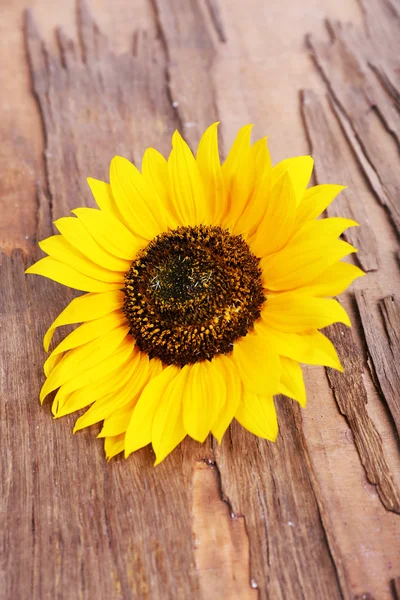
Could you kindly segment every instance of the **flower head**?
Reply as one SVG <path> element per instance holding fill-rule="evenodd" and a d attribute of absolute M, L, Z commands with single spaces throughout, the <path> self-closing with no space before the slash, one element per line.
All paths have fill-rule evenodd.
<path fill-rule="evenodd" d="M 210 432 L 220 441 L 233 418 L 251 432 L 272 442 L 279 433 L 273 397 L 282 393 L 305 406 L 306 396 L 300 363 L 342 368 L 332 344 L 319 330 L 337 321 L 351 325 L 344 309 L 333 297 L 343 291 L 363 271 L 341 260 L 356 249 L 338 237 L 356 222 L 343 218 L 317 219 L 343 187 L 334 184 L 307 188 L 314 164 L 310 156 L 287 159 L 272 167 L 265 139 L 250 143 L 251 126 L 242 127 L 223 165 L 219 159 L 216 123 L 202 135 L 196 158 L 176 131 L 168 161 L 151 147 L 144 155 L 141 172 L 125 158 L 115 157 L 110 164 L 110 184 L 88 179 L 99 209 L 77 208 L 72 216 L 55 221 L 59 233 L 39 243 L 46 256 L 27 270 L 87 293 L 74 299 L 51 325 L 43 341 L 47 352 L 56 327 L 82 323 L 53 350 L 44 366 L 46 378 L 39 398 L 56 391 L 52 407 L 56 418 L 92 405 L 77 421 L 74 431 L 101 421 L 106 454 L 109 458 L 123 451 L 126 456 L 151 442 L 158 463 L 188 435 L 202 443 Z"/>

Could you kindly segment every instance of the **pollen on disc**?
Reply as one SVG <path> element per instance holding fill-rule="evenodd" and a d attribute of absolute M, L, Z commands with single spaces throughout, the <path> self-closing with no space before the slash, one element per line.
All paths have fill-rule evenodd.
<path fill-rule="evenodd" d="M 138 255 L 125 276 L 125 291 L 124 310 L 130 325 L 130 331 L 138 348 L 152 358 L 157 357 L 165 364 L 174 364 L 180 367 L 203 360 L 210 360 L 216 355 L 230 353 L 236 340 L 246 335 L 260 315 L 261 306 L 265 301 L 258 258 L 252 254 L 246 242 L 239 236 L 235 236 L 220 227 L 197 226 L 180 228 L 157 236 Z"/>

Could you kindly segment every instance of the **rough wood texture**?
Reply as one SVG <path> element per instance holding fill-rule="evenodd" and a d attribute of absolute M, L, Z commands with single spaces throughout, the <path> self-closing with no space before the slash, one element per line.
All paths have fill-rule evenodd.
<path fill-rule="evenodd" d="M 391 581 L 391 584 L 393 595 L 394 600 L 400 600 L 400 577 L 397 577 Z"/>
<path fill-rule="evenodd" d="M 352 176 L 351 166 L 346 161 L 341 152 L 340 141 L 330 127 L 322 104 L 315 93 L 311 90 L 303 90 L 301 95 L 302 105 L 302 113 L 309 138 L 312 155 L 316 157 L 317 161 L 315 169 L 315 176 L 318 183 L 337 183 L 346 182 L 348 188 L 341 193 L 334 203 L 327 208 L 327 216 L 333 217 L 345 214 L 352 218 L 360 224 L 360 228 L 350 228 L 345 236 L 348 242 L 354 245 L 358 250 L 357 259 L 363 269 L 367 271 L 373 271 L 378 268 L 377 259 L 377 248 L 374 233 L 365 209 L 362 196 L 358 191 Z"/>
<path fill-rule="evenodd" d="M 233 513 L 228 501 L 221 499 L 220 483 L 220 475 L 216 467 L 211 461 L 197 463 L 194 469 L 193 480 L 193 529 L 196 567 L 199 573 L 200 588 L 205 598 L 211 589 L 215 598 L 235 598 L 239 600 L 258 600 L 257 584 L 252 580 L 250 585 L 249 545 L 244 518 Z M 223 547 L 225 552 L 220 552 Z"/>
<path fill-rule="evenodd" d="M 183 134 L 192 147 L 196 147 L 201 134 L 209 124 L 218 120 L 214 88 L 210 75 L 216 53 L 215 44 L 211 35 L 210 28 L 202 3 L 197 0 L 153 0 L 156 8 L 158 21 L 169 58 L 169 87 L 171 99 L 178 113 Z M 216 26 L 215 18 L 211 23 Z M 216 33 L 220 35 L 220 26 Z"/>
<path fill-rule="evenodd" d="M 392 0 L 387 0 L 383 2 L 379 0 L 362 0 L 361 4 L 365 14 L 372 50 L 369 55 L 369 59 L 371 66 L 375 69 L 387 91 L 391 94 L 397 105 L 400 109 L 400 40 L 399 35 L 400 21 L 399 6 Z"/>
<path fill-rule="evenodd" d="M 316 41 L 312 35 L 307 40 L 316 63 L 328 85 L 333 100 L 338 106 L 338 115 L 343 121 L 343 127 L 365 173 L 380 202 L 386 207 L 398 232 L 400 231 L 400 180 L 398 166 L 398 152 L 394 143 L 375 134 L 379 125 L 376 121 L 376 115 L 399 143 L 400 137 L 400 124 L 399 113 L 393 101 L 383 89 L 381 83 L 369 64 L 370 56 L 374 54 L 374 47 L 371 43 L 371 37 L 350 24 L 334 23 L 329 21 L 328 26 L 332 41 L 325 43 Z M 396 8 L 389 1 L 383 0 L 377 4 L 374 0 L 373 5 L 379 4 L 380 10 L 375 12 L 377 27 L 385 29 L 389 19 L 399 22 Z M 373 38 L 377 44 L 381 43 L 393 53 L 394 49 L 390 45 L 390 37 Z"/>
<path fill-rule="evenodd" d="M 355 332 L 331 330 L 347 367 L 346 374 L 329 373 L 330 389 L 322 369 L 306 369 L 310 405 L 305 413 L 286 397 L 276 399 L 281 431 L 276 445 L 256 439 L 234 423 L 219 448 L 212 439 L 202 446 L 188 440 L 155 470 L 149 447 L 125 460 L 105 461 L 97 426 L 71 436 L 73 416 L 55 422 L 37 400 L 43 377 L 41 339 L 49 323 L 73 295 L 53 282 L 23 276 L 24 267 L 36 258 L 35 242 L 51 233 L 51 221 L 77 206 L 92 203 L 85 177 L 106 178 L 110 156 L 120 153 L 140 164 L 142 152 L 150 144 L 167 154 L 172 131 L 178 126 L 194 148 L 204 127 L 220 118 L 223 139 L 230 143 L 237 127 L 252 120 L 257 137 L 270 133 L 274 158 L 308 153 L 308 140 L 315 156 L 317 180 L 343 182 L 350 187 L 335 206 L 338 213 L 354 217 L 363 224 L 351 240 L 361 247 L 360 264 L 372 273 L 366 279 L 374 310 L 379 299 L 393 293 L 400 279 L 393 257 L 396 244 L 386 216 L 371 195 L 353 159 L 371 151 L 369 138 L 359 148 L 345 127 L 355 134 L 345 105 L 326 104 L 318 75 L 302 46 L 305 33 L 310 29 L 322 35 L 322 17 L 350 19 L 360 26 L 361 13 L 355 1 L 285 3 L 247 0 L 245 11 L 241 2 L 209 0 L 117 0 L 109 6 L 101 0 L 91 0 L 91 8 L 103 27 L 98 27 L 87 5 L 78 1 L 78 24 L 75 32 L 75 0 L 58 3 L 35 0 L 25 23 L 25 56 L 22 23 L 23 0 L 14 0 L 3 7 L 0 23 L 1 103 L 0 146 L 2 221 L 0 225 L 0 326 L 2 334 L 0 448 L 0 599 L 48 598 L 101 600 L 258 598 L 319 600 L 367 598 L 391 600 L 400 574 L 398 496 L 394 475 L 399 472 L 398 447 L 385 411 L 375 397 L 364 355 L 362 325 L 354 314 Z M 396 18 L 389 25 L 390 0 L 364 0 L 371 40 L 395 39 Z M 374 67 L 395 103 L 397 85 L 396 58 L 382 47 Z M 397 318 L 388 299 L 382 307 L 391 353 L 395 353 Z M 387 132 L 376 120 L 370 125 L 377 137 L 381 163 L 399 159 L 385 146 Z M 373 186 L 381 201 L 390 191 L 391 181 L 382 170 Z M 339 94 L 346 87 L 341 78 L 353 61 L 332 65 Z M 304 131 L 298 110 L 298 90 L 305 86 L 318 92 L 303 95 Z M 331 108 L 336 110 L 352 151 L 337 126 Z M 386 99 L 381 109 L 388 124 L 393 115 Z M 385 383 L 396 389 L 395 369 Z M 375 371 L 382 370 L 382 356 L 378 356 Z M 370 182 L 373 171 L 361 163 Z M 54 45 L 51 33 L 60 24 Z M 357 60 L 366 61 L 360 49 Z"/>
<path fill-rule="evenodd" d="M 335 324 L 329 328 L 327 335 L 339 350 L 339 355 L 345 371 L 343 375 L 334 370 L 327 369 L 328 377 L 341 413 L 345 416 L 349 423 L 361 461 L 364 466 L 369 482 L 377 486 L 378 493 L 385 507 L 400 514 L 400 493 L 394 481 L 385 457 L 381 438 L 373 422 L 370 418 L 366 408 L 368 400 L 362 377 L 363 367 L 361 357 L 350 330 L 343 325 Z"/>
<path fill-rule="evenodd" d="M 382 336 L 382 332 L 377 326 L 371 310 L 372 304 L 367 292 L 359 290 L 356 294 L 357 303 L 360 314 L 369 354 L 372 360 L 372 364 L 369 363 L 370 368 L 373 368 L 377 378 L 379 386 L 393 418 L 398 433 L 400 436 L 400 395 L 399 391 L 400 377 L 400 299 L 394 296 L 386 297 L 380 302 L 380 306 L 385 325 L 385 330 Z"/>
<path fill-rule="evenodd" d="M 141 31 L 132 32 L 132 51 L 118 56 L 108 48 L 105 37 L 100 33 L 83 1 L 79 6 L 80 45 L 67 37 L 62 29 L 58 29 L 58 40 L 60 48 L 60 57 L 47 51 L 41 40 L 30 12 L 26 13 L 26 39 L 29 59 L 32 71 L 34 91 L 38 99 L 46 134 L 46 169 L 49 192 L 52 199 L 52 218 L 56 219 L 66 214 L 78 204 L 88 204 L 93 202 L 86 181 L 87 176 L 101 179 L 108 171 L 111 158 L 118 153 L 140 164 L 143 153 L 148 145 L 160 147 L 160 152 L 169 152 L 170 138 L 177 125 L 174 111 L 169 99 L 167 89 L 166 58 L 160 41 Z M 130 110 L 133 102 L 135 107 L 135 114 Z"/>
<path fill-rule="evenodd" d="M 274 445 L 262 440 L 253 440 L 250 434 L 235 424 L 231 425 L 230 434 L 215 451 L 216 461 L 221 471 L 222 489 L 232 506 L 233 512 L 244 514 L 251 544 L 251 575 L 261 590 L 261 597 L 268 589 L 268 597 L 276 599 L 297 598 L 340 598 L 349 595 L 346 578 L 342 578 L 330 547 L 321 514 L 324 509 L 318 490 L 313 489 L 314 480 L 305 437 L 302 431 L 302 419 L 300 410 L 291 400 L 279 397 L 276 402 L 281 434 Z"/>

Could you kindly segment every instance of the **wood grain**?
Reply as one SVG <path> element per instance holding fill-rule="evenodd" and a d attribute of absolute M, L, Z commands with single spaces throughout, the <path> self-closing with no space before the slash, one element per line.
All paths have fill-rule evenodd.
<path fill-rule="evenodd" d="M 381 438 L 373 422 L 370 418 L 366 409 L 368 400 L 362 377 L 363 367 L 361 356 L 352 336 L 351 331 L 344 326 L 336 323 L 327 330 L 327 335 L 337 348 L 344 370 L 343 374 L 331 369 L 327 369 L 328 377 L 341 413 L 345 416 L 349 423 L 361 461 L 365 469 L 369 482 L 377 486 L 378 493 L 385 507 L 400 514 L 400 494 L 386 461 Z"/>
<path fill-rule="evenodd" d="M 221 446 L 215 448 L 215 458 L 221 472 L 222 491 L 229 500 L 234 512 L 245 515 L 247 529 L 251 543 L 251 553 L 250 557 L 252 576 L 260 589 L 262 598 L 268 589 L 268 597 L 276 599 L 297 598 L 333 598 L 348 597 L 347 580 L 341 577 L 331 551 L 321 517 L 324 507 L 320 496 L 314 489 L 315 481 L 308 455 L 307 442 L 302 431 L 302 420 L 300 408 L 288 399 L 279 396 L 276 402 L 280 431 L 277 442 L 272 444 L 260 439 L 255 442 L 250 434 L 234 423 L 230 429 L 230 436 L 224 439 Z"/>
<path fill-rule="evenodd" d="M 400 121 L 398 111 L 390 98 L 382 88 L 381 84 L 369 64 L 369 58 L 373 50 L 369 36 L 351 24 L 327 21 L 331 39 L 329 43 L 319 42 L 309 35 L 308 43 L 316 63 L 328 85 L 332 98 L 339 106 L 338 116 L 348 123 L 344 129 L 364 171 L 379 200 L 387 209 L 397 231 L 400 232 L 400 180 L 398 168 L 398 150 L 392 140 L 391 134 L 400 142 Z M 382 1 L 379 16 L 380 21 L 388 19 L 390 11 L 382 9 L 386 2 Z M 388 129 L 388 135 L 384 138 L 376 135 L 376 129 L 382 125 Z M 377 113 L 381 123 L 374 121 Z"/>
<path fill-rule="evenodd" d="M 0 226 L 0 330 L 3 343 L 0 367 L 0 466 L 0 598 L 106 599 L 305 598 L 311 600 L 364 597 L 389 600 L 396 585 L 389 583 L 400 571 L 396 540 L 400 534 L 397 487 L 394 480 L 395 448 L 390 438 L 378 436 L 387 427 L 379 410 L 370 415 L 371 389 L 362 383 L 364 334 L 357 320 L 354 338 L 335 340 L 349 354 L 347 374 L 329 374 L 333 394 L 321 369 L 306 370 L 311 400 L 306 413 L 286 397 L 276 399 L 281 431 L 276 445 L 255 438 L 234 423 L 220 446 L 210 439 L 202 446 L 188 439 L 155 470 L 149 447 L 124 460 L 105 461 L 97 426 L 71 436 L 73 416 L 53 422 L 48 407 L 41 408 L 36 400 L 43 379 L 41 339 L 49 323 L 71 298 L 73 293 L 49 281 L 23 277 L 24 268 L 36 258 L 35 242 L 52 233 L 51 221 L 79 205 L 92 205 L 85 177 L 107 178 L 109 158 L 118 152 L 140 164 L 143 151 L 150 144 L 167 154 L 172 131 L 178 127 L 194 148 L 204 127 L 220 118 L 225 152 L 238 126 L 252 120 L 258 137 L 270 131 L 275 160 L 294 153 L 307 153 L 310 140 L 316 159 L 318 180 L 342 181 L 354 190 L 343 195 L 339 211 L 364 223 L 357 233 L 361 263 L 387 297 L 395 281 L 390 260 L 393 241 L 371 214 L 371 199 L 344 138 L 333 126 L 329 106 L 322 100 L 323 86 L 302 44 L 307 29 L 322 34 L 322 18 L 343 16 L 361 25 L 361 13 L 355 1 L 290 2 L 290 9 L 282 3 L 248 0 L 246 7 L 228 0 L 137 0 L 133 5 L 125 0 L 108 5 L 100 0 L 91 0 L 96 20 L 85 3 L 72 0 L 56 5 L 45 0 L 32 0 L 34 9 L 25 19 L 25 51 L 22 30 L 23 0 L 14 0 L 3 7 L 0 42 L 2 67 L 0 77 L 7 94 L 1 101 L 2 222 Z M 351 426 L 363 467 L 344 434 L 330 445 L 325 433 L 349 429 L 335 405 L 335 397 Z M 391 79 L 386 92 L 395 100 L 396 79 L 390 76 L 389 53 L 382 49 L 373 71 Z M 298 88 L 306 86 L 317 90 L 305 115 L 306 131 L 298 113 Z M 370 128 L 379 131 L 379 147 L 384 159 L 386 129 L 374 121 Z M 398 326 L 390 304 L 382 305 L 386 326 Z M 365 0 L 364 10 L 372 13 L 379 10 L 379 0 Z M 325 413 L 325 421 L 309 426 L 319 409 Z M 390 184 L 385 179 L 377 193 L 386 194 Z M 388 330 L 392 350 L 398 338 Z M 364 482 L 363 468 L 373 485 Z M 355 143 L 346 135 L 353 153 Z"/>
<path fill-rule="evenodd" d="M 323 105 L 312 90 L 303 90 L 301 96 L 302 112 L 310 144 L 311 153 L 317 160 L 315 171 L 316 183 L 337 183 L 346 182 L 347 187 L 327 209 L 327 216 L 332 217 L 345 215 L 353 219 L 360 224 L 360 228 L 350 228 L 345 235 L 346 240 L 358 249 L 356 257 L 361 267 L 367 271 L 373 271 L 378 268 L 377 259 L 377 249 L 376 240 L 365 209 L 362 196 L 358 191 L 352 176 L 352 170 L 346 161 L 341 151 L 340 141 L 330 127 Z"/>
<path fill-rule="evenodd" d="M 372 361 L 369 365 L 376 377 L 381 391 L 392 416 L 398 435 L 400 435 L 400 336 L 400 299 L 394 296 L 386 297 L 380 302 L 380 306 L 385 325 L 385 329 L 382 336 L 382 331 L 376 324 L 372 310 L 372 301 L 368 296 L 368 292 L 360 290 L 355 294 L 370 357 Z"/>
<path fill-rule="evenodd" d="M 340 410 L 347 417 L 362 463 L 365 467 L 368 481 L 377 486 L 378 492 L 387 509 L 400 512 L 400 494 L 395 485 L 384 455 L 382 441 L 366 410 L 367 394 L 362 380 L 363 368 L 361 356 L 350 331 L 344 327 L 336 325 L 329 330 L 328 336 L 338 349 L 345 371 L 344 375 L 328 369 L 328 377 Z M 343 180 L 350 183 L 349 188 L 327 210 L 327 216 L 349 215 L 361 224 L 361 228 L 351 229 L 347 236 L 348 241 L 356 246 L 359 250 L 357 258 L 361 266 L 368 271 L 377 269 L 377 246 L 363 203 L 356 200 L 353 194 L 357 187 L 351 184 L 351 171 L 340 151 L 340 142 L 331 129 L 322 104 L 314 92 L 304 89 L 301 96 L 302 102 L 302 112 L 313 155 L 319 160 L 316 166 L 316 178 L 318 183 L 332 180 L 332 174 L 343 174 Z M 393 384 L 385 374 L 388 357 L 377 359 L 378 368 L 383 369 L 382 377 L 384 384 L 393 390 L 389 402 L 398 410 Z M 387 341 L 379 336 L 380 331 L 376 330 L 369 337 L 374 350 L 381 340 L 382 347 L 387 347 Z M 366 336 L 374 320 L 366 309 L 364 313 L 368 324 L 363 319 L 363 326 Z M 391 365 L 388 369 L 399 385 L 400 381 L 394 371 L 395 358 L 391 355 Z M 391 314 L 393 321 L 395 311 L 391 310 Z M 393 322 L 396 331 L 398 324 Z M 363 299 L 363 292 L 358 293 Z"/>
<path fill-rule="evenodd" d="M 228 501 L 221 498 L 220 489 L 220 474 L 215 464 L 210 461 L 197 463 L 194 468 L 193 481 L 193 528 L 196 566 L 199 574 L 200 587 L 205 599 L 211 589 L 215 598 L 234 598 L 238 600 L 254 600 L 258 599 L 257 585 L 254 580 L 250 581 L 249 544 L 244 518 L 233 513 Z"/>
<path fill-rule="evenodd" d="M 79 8 L 80 44 L 68 38 L 62 30 L 58 29 L 58 40 L 60 47 L 60 57 L 47 51 L 38 33 L 30 11 L 26 13 L 26 41 L 33 78 L 34 90 L 38 100 L 46 133 L 46 168 L 49 193 L 52 200 L 52 218 L 56 219 L 66 214 L 78 204 L 94 204 L 85 180 L 87 176 L 101 179 L 108 171 L 111 158 L 118 153 L 140 164 L 143 153 L 148 145 L 157 146 L 161 152 L 167 153 L 170 146 L 170 139 L 177 123 L 166 89 L 166 57 L 159 40 L 139 30 L 132 37 L 132 51 L 118 56 L 108 49 L 104 36 L 100 33 L 85 4 L 81 1 Z M 132 102 L 135 106 L 135 115 L 130 111 Z"/>
<path fill-rule="evenodd" d="M 391 582 L 392 591 L 394 600 L 399 600 L 400 598 L 400 577 L 394 578 Z"/>
<path fill-rule="evenodd" d="M 377 73 L 383 85 L 396 102 L 398 108 L 400 108 L 400 41 L 398 33 L 400 26 L 400 17 L 399 8 L 393 0 L 387 0 L 383 2 L 379 0 L 362 0 L 361 4 L 365 15 L 371 48 L 369 55 L 370 64 Z"/>
<path fill-rule="evenodd" d="M 189 144 L 195 149 L 202 133 L 210 124 L 218 120 L 214 86 L 210 74 L 216 54 L 216 43 L 211 34 L 211 26 L 218 27 L 217 34 L 221 35 L 221 21 L 218 25 L 215 19 L 206 19 L 209 14 L 204 9 L 203 3 L 193 0 L 154 0 L 157 18 L 168 55 L 168 79 L 170 96 L 179 116 L 181 128 Z M 216 14 L 214 6 L 214 12 L 210 12 L 211 16 Z"/>

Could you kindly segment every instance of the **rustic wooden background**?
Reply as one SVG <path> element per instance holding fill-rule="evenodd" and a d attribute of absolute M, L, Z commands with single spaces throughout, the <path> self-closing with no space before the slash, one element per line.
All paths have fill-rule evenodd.
<path fill-rule="evenodd" d="M 398 0 L 135 0 L 89 0 L 90 7 L 74 0 L 0 0 L 0 248 L 1 419 L 0 424 L 0 596 L 2 600 L 157 599 L 387 600 L 400 597 L 400 468 L 398 431 L 400 426 L 400 287 L 398 234 L 400 227 L 400 24 Z M 347 369 L 344 374 L 312 368 L 305 370 L 309 401 L 305 412 L 285 397 L 277 400 L 281 432 L 276 445 L 257 439 L 234 424 L 219 448 L 211 438 L 203 447 L 188 440 L 155 470 L 151 449 L 106 464 L 96 427 L 72 435 L 73 416 L 54 422 L 48 405 L 40 409 L 37 396 L 43 379 L 42 337 L 51 320 L 71 298 L 71 292 L 43 279 L 24 276 L 24 267 L 37 257 L 36 241 L 52 233 L 51 221 L 77 206 L 92 203 L 85 177 L 106 178 L 111 156 L 121 153 L 139 163 L 148 144 L 168 153 L 171 133 L 177 126 L 195 147 L 205 126 L 220 119 L 224 150 L 240 125 L 253 121 L 257 136 L 268 134 L 274 159 L 312 152 L 316 160 L 316 181 L 348 184 L 348 188 L 329 213 L 356 218 L 362 225 L 350 238 L 360 249 L 356 259 L 368 274 L 342 299 L 354 322 L 352 331 L 340 326 L 329 329 Z"/>

